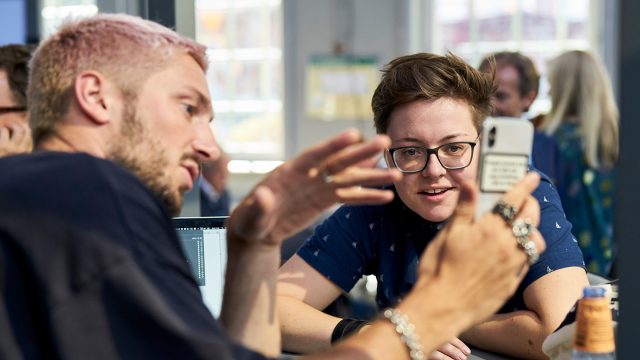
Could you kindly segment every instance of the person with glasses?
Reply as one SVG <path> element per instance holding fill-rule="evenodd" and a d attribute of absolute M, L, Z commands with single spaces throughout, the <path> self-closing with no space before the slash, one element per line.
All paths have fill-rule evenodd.
<path fill-rule="evenodd" d="M 101 14 L 66 20 L 34 53 L 29 73 L 29 113 L 36 153 L 0 158 L 0 359 L 266 359 L 280 356 L 279 317 L 276 310 L 276 279 L 283 240 L 310 224 L 334 203 L 382 204 L 392 200 L 392 190 L 358 187 L 385 184 L 403 177 L 397 169 L 373 169 L 379 153 L 392 144 L 384 134 L 363 142 L 358 131 L 350 129 L 310 148 L 267 174 L 234 209 L 227 222 L 227 255 L 224 298 L 219 320 L 208 311 L 182 250 L 170 218 L 179 212 L 186 192 L 193 187 L 199 173 L 198 162 L 219 157 L 216 138 L 210 126 L 214 112 L 206 80 L 206 47 L 157 23 L 124 14 Z M 538 225 L 539 207 L 531 194 L 539 183 L 539 176 L 531 173 L 500 198 L 514 213 L 494 211 L 474 220 L 477 186 L 470 180 L 462 185 L 459 206 L 446 228 L 426 249 L 418 283 L 404 301 L 359 336 L 354 336 L 314 359 L 421 359 L 441 343 L 493 313 L 517 287 L 533 257 L 519 242 L 526 237 L 540 253 L 546 247 L 538 231 L 529 227 L 524 234 L 510 226 L 514 219 L 527 218 Z M 486 258 L 498 258 L 499 266 L 479 261 Z M 395 329 L 405 330 L 400 337 Z"/>
<path fill-rule="evenodd" d="M 383 69 L 383 77 L 373 96 L 372 105 L 377 133 L 389 136 L 392 144 L 383 154 L 388 166 L 404 173 L 402 178 L 388 187 L 397 195 L 391 203 L 374 206 L 343 205 L 316 228 L 314 233 L 299 250 L 280 270 L 278 289 L 278 303 L 284 349 L 293 352 L 313 352 L 328 348 L 337 341 L 356 332 L 367 332 L 367 323 L 358 319 L 341 319 L 320 312 L 343 292 L 348 292 L 363 275 L 375 275 L 377 282 L 376 302 L 380 310 L 394 306 L 403 299 L 416 283 L 417 268 L 428 265 L 420 262 L 420 255 L 458 208 L 462 183 L 475 179 L 478 167 L 479 135 L 483 120 L 491 113 L 491 103 L 495 90 L 493 75 L 478 71 L 453 54 L 439 55 L 420 53 L 396 58 Z M 471 351 L 466 344 L 518 358 L 543 358 L 542 341 L 558 327 L 588 282 L 580 249 L 571 234 L 571 225 L 565 218 L 558 195 L 548 178 L 542 174 L 541 183 L 533 194 L 538 201 L 541 211 L 539 230 L 547 243 L 547 250 L 531 267 L 514 295 L 497 314 L 444 344 L 429 357 L 435 359 L 466 359 Z"/>
<path fill-rule="evenodd" d="M 10 155 L 20 153 L 30 152 L 32 147 L 31 136 L 28 123 L 26 92 L 28 81 L 28 64 L 34 45 L 6 45 L 0 47 L 0 156 Z"/>

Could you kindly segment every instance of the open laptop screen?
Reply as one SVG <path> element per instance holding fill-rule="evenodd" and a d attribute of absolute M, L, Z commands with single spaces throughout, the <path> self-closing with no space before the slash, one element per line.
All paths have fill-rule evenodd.
<path fill-rule="evenodd" d="M 221 308 L 224 285 L 224 277 L 227 257 L 226 238 L 226 217 L 196 217 L 188 218 L 173 218 L 175 229 L 179 237 L 189 265 L 202 293 L 204 302 L 215 317 L 219 316 Z"/>

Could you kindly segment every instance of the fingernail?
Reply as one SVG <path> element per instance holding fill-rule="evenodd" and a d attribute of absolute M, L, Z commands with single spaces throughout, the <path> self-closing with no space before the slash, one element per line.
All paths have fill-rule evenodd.
<path fill-rule="evenodd" d="M 470 347 L 469 349 L 466 345 L 463 349 L 463 351 L 465 354 L 466 355 L 470 355 L 471 353 Z"/>
<path fill-rule="evenodd" d="M 525 179 L 526 182 L 531 184 L 539 181 L 540 177 L 540 175 L 535 171 L 531 171 L 526 174 Z"/>

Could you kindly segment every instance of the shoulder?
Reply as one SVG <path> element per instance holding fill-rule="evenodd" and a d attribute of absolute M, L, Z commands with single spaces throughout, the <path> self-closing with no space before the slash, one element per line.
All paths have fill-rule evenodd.
<path fill-rule="evenodd" d="M 6 195 L 10 192 L 24 199 L 36 198 L 40 200 L 44 199 L 55 199 L 62 200 L 72 198 L 78 200 L 84 200 L 89 193 L 94 201 L 98 198 L 107 198 L 115 192 L 126 192 L 130 193 L 147 192 L 146 187 L 137 177 L 124 168 L 112 162 L 81 153 L 40 152 L 21 156 L 11 157 L 0 163 L 0 167 L 8 174 L 0 180 L 0 194 Z"/>
<path fill-rule="evenodd" d="M 44 217 L 51 218 L 74 227 L 105 234 L 124 242 L 131 237 L 133 228 L 164 223 L 163 228 L 170 226 L 169 219 L 161 203 L 136 176 L 117 164 L 85 154 L 42 152 L 12 158 L 0 163 L 3 169 L 7 171 L 8 176 L 0 178 L 0 210 L 10 210 L 31 217 Z"/>
<path fill-rule="evenodd" d="M 555 186 L 549 176 L 545 173 L 536 169 L 536 170 L 540 176 L 540 182 L 538 186 L 531 195 L 539 201 L 542 208 L 543 203 L 549 203 L 552 205 L 556 205 L 560 206 L 560 201 L 557 195 L 557 190 Z"/>
<path fill-rule="evenodd" d="M 0 165 L 8 173 L 3 186 L 10 185 L 23 185 L 31 183 L 38 183 L 45 186 L 52 184 L 59 186 L 81 187 L 88 183 L 99 183 L 109 179 L 118 179 L 122 181 L 129 181 L 140 182 L 134 175 L 122 167 L 108 160 L 100 159 L 84 153 L 37 152 L 36 153 L 10 157 L 3 159 Z M 76 182 L 69 184 L 67 180 L 76 180 Z"/>
<path fill-rule="evenodd" d="M 581 250 L 571 232 L 572 228 L 571 224 L 566 218 L 557 190 L 548 177 L 542 174 L 540 184 L 533 194 L 540 204 L 540 221 L 538 228 L 546 243 L 547 247 L 545 251 L 541 256 L 540 261 L 532 266 L 523 282 L 526 286 L 549 272 L 562 268 L 573 266 L 582 267 L 583 263 Z"/>

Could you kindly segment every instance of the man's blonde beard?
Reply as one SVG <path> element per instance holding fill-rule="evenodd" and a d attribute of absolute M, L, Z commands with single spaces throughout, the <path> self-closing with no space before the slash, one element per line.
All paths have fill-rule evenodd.
<path fill-rule="evenodd" d="M 184 195 L 177 189 L 171 190 L 171 176 L 167 171 L 169 164 L 165 152 L 161 143 L 151 137 L 146 126 L 137 114 L 135 104 L 128 102 L 124 107 L 120 132 L 111 139 L 107 159 L 119 164 L 133 172 L 162 202 L 172 216 L 176 216 L 180 213 L 183 203 Z"/>

